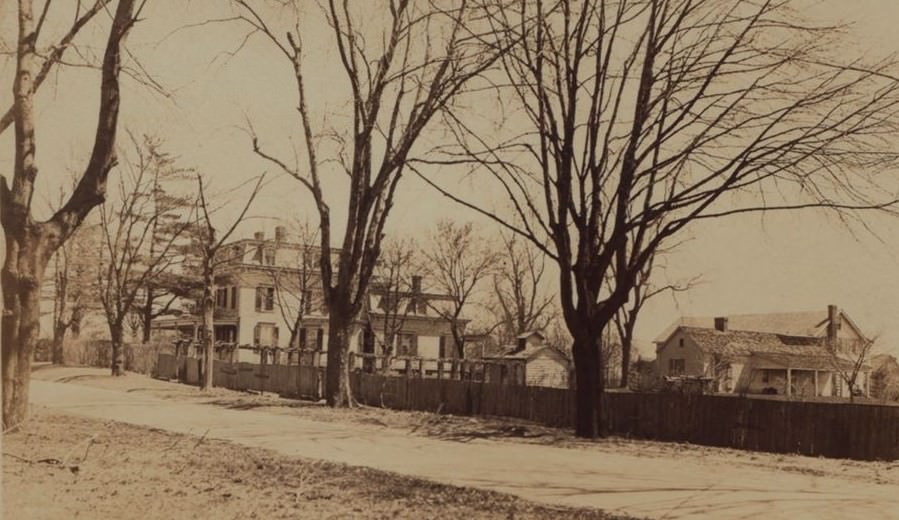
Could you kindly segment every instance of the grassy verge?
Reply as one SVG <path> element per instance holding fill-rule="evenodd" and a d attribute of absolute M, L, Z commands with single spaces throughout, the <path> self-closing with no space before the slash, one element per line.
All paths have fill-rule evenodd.
<path fill-rule="evenodd" d="M 37 407 L 21 431 L 3 437 L 3 518 L 53 519 L 92 518 L 213 518 L 222 519 L 269 518 L 515 518 L 552 519 L 557 518 L 626 519 L 592 510 L 545 507 L 499 493 L 449 486 L 369 469 L 282 456 L 266 450 L 249 448 L 224 442 L 117 423 L 59 414 Z"/>

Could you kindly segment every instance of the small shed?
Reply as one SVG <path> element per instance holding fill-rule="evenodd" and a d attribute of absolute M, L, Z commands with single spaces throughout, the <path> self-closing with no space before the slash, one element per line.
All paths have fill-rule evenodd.
<path fill-rule="evenodd" d="M 496 361 L 498 366 L 509 365 L 517 365 L 516 370 L 506 370 L 510 373 L 520 373 L 518 367 L 523 367 L 524 374 L 523 379 L 526 385 L 559 388 L 569 388 L 569 381 L 570 365 L 569 360 L 556 349 L 546 344 L 544 336 L 540 332 L 534 331 L 519 335 L 516 339 L 516 344 L 506 347 L 503 352 L 495 356 L 485 357 L 487 361 Z M 490 376 L 489 380 L 497 380 Z"/>

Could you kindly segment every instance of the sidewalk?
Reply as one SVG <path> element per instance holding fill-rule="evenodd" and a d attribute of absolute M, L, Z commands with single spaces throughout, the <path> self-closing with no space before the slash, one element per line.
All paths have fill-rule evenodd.
<path fill-rule="evenodd" d="M 226 440 L 249 446 L 266 448 L 288 455 L 366 466 L 446 483 L 483 488 L 517 495 L 532 501 L 602 509 L 655 518 L 753 518 L 763 514 L 766 520 L 789 519 L 838 519 L 861 518 L 868 520 L 899 518 L 899 492 L 892 486 L 756 469 L 711 467 L 685 458 L 659 459 L 481 440 L 464 443 L 428 439 L 382 429 L 313 421 L 256 411 L 237 411 L 199 404 L 181 403 L 146 396 L 77 385 L 34 380 L 31 389 L 31 402 L 65 412 Z"/>

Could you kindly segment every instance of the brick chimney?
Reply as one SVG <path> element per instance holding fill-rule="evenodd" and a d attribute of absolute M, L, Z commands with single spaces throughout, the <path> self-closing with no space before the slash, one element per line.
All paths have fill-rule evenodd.
<path fill-rule="evenodd" d="M 278 242 L 282 242 L 286 241 L 287 235 L 287 231 L 285 226 L 275 226 L 275 240 Z"/>
<path fill-rule="evenodd" d="M 837 339 L 841 325 L 841 314 L 837 305 L 830 304 L 827 308 L 827 338 L 832 340 Z"/>
<path fill-rule="evenodd" d="M 714 317 L 714 328 L 719 331 L 724 332 L 728 331 L 728 317 Z"/>
<path fill-rule="evenodd" d="M 264 239 L 264 232 L 262 231 L 258 231 L 254 233 L 254 240 L 259 241 L 263 241 Z"/>

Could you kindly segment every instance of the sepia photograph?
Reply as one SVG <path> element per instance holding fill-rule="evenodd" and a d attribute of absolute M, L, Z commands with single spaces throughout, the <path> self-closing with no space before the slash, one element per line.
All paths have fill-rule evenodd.
<path fill-rule="evenodd" d="M 899 33 L 899 1 L 880 0 L 0 0 L 0 215 L 2 262 L 0 519 L 50 520 L 311 519 L 899 520 Z"/>

